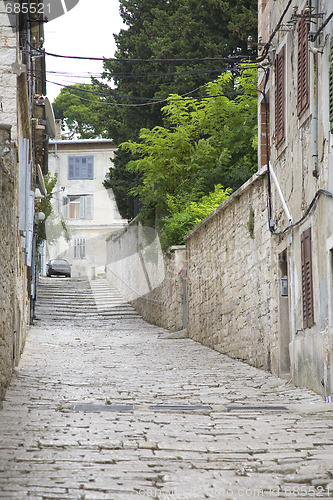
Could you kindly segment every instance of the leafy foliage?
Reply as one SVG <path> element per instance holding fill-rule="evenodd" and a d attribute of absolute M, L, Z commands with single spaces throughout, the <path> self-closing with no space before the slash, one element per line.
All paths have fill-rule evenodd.
<path fill-rule="evenodd" d="M 70 239 L 69 231 L 64 221 L 57 222 L 53 209 L 51 201 L 53 197 L 53 190 L 57 183 L 57 173 L 53 176 L 49 173 L 44 176 L 45 187 L 47 195 L 42 198 L 40 202 L 35 202 L 36 209 L 45 215 L 45 219 L 39 222 L 36 229 L 37 239 L 37 249 L 42 241 L 47 239 L 49 244 L 53 244 L 62 234 L 68 242 Z"/>
<path fill-rule="evenodd" d="M 63 87 L 60 93 L 55 99 L 53 103 L 53 107 L 56 118 L 63 120 L 63 125 L 71 132 L 71 136 L 76 136 L 83 139 L 89 139 L 105 135 L 105 128 L 100 117 L 100 107 L 101 97 L 95 94 L 96 88 L 91 84 L 78 84 L 68 87 Z"/>
<path fill-rule="evenodd" d="M 181 200 L 169 200 L 169 207 L 172 214 L 164 219 L 164 223 L 160 236 L 161 246 L 164 250 L 173 245 L 179 245 L 184 244 L 184 236 L 226 200 L 232 191 L 230 188 L 224 190 L 222 186 L 218 184 L 215 187 L 214 191 L 208 195 L 203 197 L 197 202 L 190 201 L 184 205 Z"/>
<path fill-rule="evenodd" d="M 108 92 L 107 102 L 124 104 L 124 106 L 103 107 L 108 135 L 118 143 L 130 140 L 137 141 L 141 128 L 152 129 L 157 126 L 165 127 L 165 116 L 161 112 L 162 104 L 157 102 L 149 105 L 142 101 L 124 97 L 129 96 L 151 99 L 164 98 L 171 94 L 183 95 L 198 88 L 197 92 L 191 95 L 201 95 L 201 87 L 226 70 L 235 69 L 232 62 L 178 62 L 171 59 L 217 58 L 232 56 L 246 53 L 246 40 L 249 35 L 257 39 L 257 0 L 240 0 L 236 2 L 225 0 L 130 0 L 120 0 L 121 15 L 127 27 L 115 36 L 118 61 L 104 61 L 104 80 L 115 87 L 111 92 L 105 84 L 95 83 L 99 90 Z M 110 181 L 107 186 L 113 189 L 120 212 L 125 217 L 130 218 L 134 215 L 131 206 L 124 203 L 124 194 L 120 179 L 126 181 L 129 191 L 136 183 L 136 176 L 129 177 L 125 167 L 129 156 L 119 156 L 115 166 L 116 172 L 110 174 Z M 119 59 L 170 59 L 165 63 L 125 62 Z M 235 171 L 230 177 L 236 183 L 240 173 Z M 135 107 L 132 103 L 143 104 Z"/>
<path fill-rule="evenodd" d="M 138 159 L 129 162 L 127 169 L 141 176 L 141 183 L 131 190 L 132 194 L 140 197 L 145 208 L 140 217 L 146 223 L 153 221 L 156 226 L 160 226 L 162 219 L 170 214 L 172 199 L 182 200 L 183 204 L 196 201 L 202 196 L 214 191 L 216 185 L 220 184 L 235 190 L 252 175 L 257 166 L 256 141 L 257 122 L 256 117 L 256 70 L 244 70 L 240 76 L 235 79 L 231 73 L 225 74 L 207 85 L 206 98 L 190 100 L 173 94 L 163 110 L 167 126 L 140 130 L 140 142 L 128 141 L 122 144 L 120 149 L 125 149 Z"/>
<path fill-rule="evenodd" d="M 169 94 L 201 96 L 203 91 L 201 87 L 223 72 L 232 70 L 236 75 L 237 69 L 232 60 L 226 61 L 195 62 L 190 60 L 196 58 L 218 58 L 246 54 L 246 42 L 248 35 L 257 38 L 257 0 L 168 0 L 120 0 L 121 16 L 127 27 L 114 36 L 117 46 L 116 61 L 105 60 L 103 81 L 92 80 L 93 85 L 76 85 L 62 91 L 55 103 L 56 117 L 64 119 L 68 129 L 79 138 L 104 137 L 111 138 L 118 144 L 124 141 L 137 141 L 141 128 L 167 127 L 161 108 L 165 105 L 158 101 L 151 105 L 152 99 L 165 99 Z M 128 150 L 125 154 L 119 153 L 105 187 L 113 189 L 121 216 L 129 219 L 133 217 L 133 199 L 128 199 L 126 192 L 138 184 L 137 173 L 125 169 L 132 153 Z M 244 180 L 247 174 L 241 175 L 239 168 L 229 171 L 230 180 L 223 181 L 224 185 L 237 184 L 242 176 Z M 171 59 L 164 62 L 126 62 L 125 59 Z M 81 92 L 92 89 L 104 96 Z M 187 59 L 185 63 L 175 59 Z M 148 99 L 150 104 L 143 100 Z"/>

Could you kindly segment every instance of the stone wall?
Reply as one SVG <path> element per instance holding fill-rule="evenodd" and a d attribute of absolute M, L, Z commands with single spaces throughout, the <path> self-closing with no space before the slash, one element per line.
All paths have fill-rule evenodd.
<path fill-rule="evenodd" d="M 147 321 L 172 331 L 177 331 L 187 327 L 186 293 L 186 251 L 185 246 L 172 247 L 168 252 L 163 253 L 165 269 L 165 277 L 163 281 L 159 286 L 143 296 L 136 299 L 131 302 L 134 307 L 142 316 Z"/>
<path fill-rule="evenodd" d="M 18 197 L 17 174 L 17 163 L 15 149 L 11 146 L 10 125 L 0 125 L 0 212 L 1 216 L 0 227 L 0 270 L 1 274 L 0 289 L 0 400 L 2 400 L 7 386 L 10 380 L 13 367 L 18 360 L 24 345 L 26 334 L 27 317 L 26 284 L 18 231 L 18 210 L 17 203 Z"/>
<path fill-rule="evenodd" d="M 255 175 L 224 203 L 187 235 L 186 240 L 188 273 L 187 280 L 188 322 L 188 333 L 191 338 L 233 358 L 237 358 L 262 369 L 270 370 L 272 363 L 276 364 L 274 357 L 277 345 L 277 301 L 273 299 L 276 294 L 277 277 L 274 272 L 275 266 L 271 256 L 271 237 L 268 229 L 267 212 L 267 177 Z"/>
<path fill-rule="evenodd" d="M 16 22 L 15 15 L 10 15 L 6 13 L 6 3 L 2 0 L 0 0 L 0 65 L 1 69 L 0 76 L 0 122 L 12 125 L 11 135 L 13 140 L 17 140 L 17 74 L 21 71 L 18 67 L 17 62 L 17 35 L 15 27 Z"/>
<path fill-rule="evenodd" d="M 143 317 L 147 321 L 172 331 L 176 331 L 186 327 L 185 281 L 186 275 L 185 256 L 186 252 L 185 247 L 172 247 L 169 252 L 162 253 L 159 243 L 158 233 L 151 228 L 145 228 L 133 221 L 127 228 L 116 235 L 110 235 L 107 241 L 107 278 L 119 291 L 124 298 L 131 303 Z"/>

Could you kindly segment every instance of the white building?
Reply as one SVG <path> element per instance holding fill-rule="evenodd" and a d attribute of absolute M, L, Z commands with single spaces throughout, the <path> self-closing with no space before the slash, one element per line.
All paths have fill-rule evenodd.
<path fill-rule="evenodd" d="M 86 277 L 93 278 L 98 274 L 104 273 L 106 260 L 106 249 L 105 238 L 126 225 L 127 221 L 120 217 L 112 190 L 108 190 L 102 185 L 110 169 L 117 148 L 111 140 L 101 139 L 90 140 L 55 140 L 50 143 L 49 152 L 49 171 L 51 175 L 57 175 L 57 184 L 53 191 L 52 203 L 55 216 L 49 218 L 46 230 L 46 262 L 53 258 L 63 258 L 69 261 L 72 266 L 72 277 Z M 68 231 L 63 230 L 64 223 Z"/>

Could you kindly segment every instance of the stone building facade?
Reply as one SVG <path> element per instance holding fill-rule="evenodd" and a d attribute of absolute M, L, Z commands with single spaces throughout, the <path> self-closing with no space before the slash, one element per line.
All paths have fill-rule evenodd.
<path fill-rule="evenodd" d="M 48 137 L 52 135 L 53 116 L 46 98 L 44 54 L 42 49 L 43 33 L 43 24 L 37 8 L 32 8 L 32 12 L 18 12 L 19 5 L 13 11 L 13 3 L 0 0 L 0 7 L 0 217 L 0 270 L 1 274 L 0 299 L 0 399 L 2 399 L 11 376 L 12 370 L 18 360 L 23 347 L 29 324 L 33 319 L 33 312 L 36 289 L 36 270 L 37 256 L 34 236 L 38 219 L 35 209 L 35 191 L 37 187 L 43 192 L 43 176 L 47 171 L 47 149 Z M 30 1 L 29 6 L 35 6 L 35 1 Z"/>
<path fill-rule="evenodd" d="M 286 304 L 280 307 L 277 329 L 278 336 L 288 336 L 292 379 L 298 385 L 307 386 L 328 397 L 332 396 L 333 372 L 333 316 L 332 299 L 333 227 L 332 223 L 333 205 L 333 158 L 332 143 L 333 121 L 333 29 L 332 2 L 324 0 L 294 2 L 269 0 L 259 2 L 259 33 L 265 46 L 261 53 L 263 68 L 259 69 L 261 95 L 259 99 L 259 125 L 263 131 L 265 127 L 262 110 L 267 109 L 269 125 L 269 172 L 272 185 L 269 195 L 271 227 L 275 265 L 287 279 Z M 265 138 L 261 135 L 262 146 L 266 147 Z"/>

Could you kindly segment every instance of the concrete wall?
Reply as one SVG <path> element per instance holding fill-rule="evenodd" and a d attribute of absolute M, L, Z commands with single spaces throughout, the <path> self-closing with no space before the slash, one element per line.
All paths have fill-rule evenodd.
<path fill-rule="evenodd" d="M 10 380 L 13 367 L 19 358 L 25 341 L 27 325 L 27 297 L 24 270 L 17 221 L 18 214 L 17 205 L 18 194 L 16 161 L 16 152 L 11 143 L 10 126 L 0 124 L 0 212 L 1 216 L 0 231 L 0 269 L 1 273 L 0 290 L 0 400 L 3 399 L 5 390 Z"/>
<path fill-rule="evenodd" d="M 268 370 L 277 364 L 276 354 L 277 340 L 277 305 L 273 298 L 276 293 L 277 281 L 272 264 L 271 243 L 268 227 L 266 206 L 267 178 L 254 176 L 190 233 L 186 237 L 188 275 L 187 281 L 188 299 L 188 333 L 191 338 L 234 358 L 240 359 L 254 366 Z"/>
<path fill-rule="evenodd" d="M 111 235 L 107 240 L 107 278 L 147 321 L 172 331 L 176 331 L 186 327 L 185 280 L 186 278 L 185 247 L 172 247 L 169 252 L 162 253 L 159 243 L 158 233 L 153 228 L 145 228 L 133 221 L 127 228 L 117 235 Z"/>

